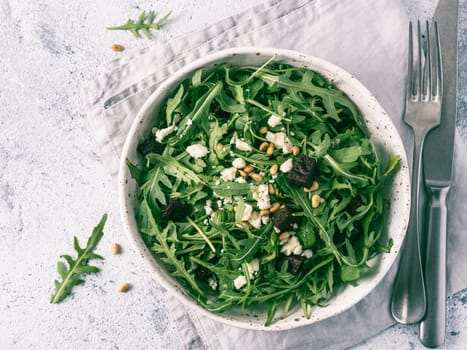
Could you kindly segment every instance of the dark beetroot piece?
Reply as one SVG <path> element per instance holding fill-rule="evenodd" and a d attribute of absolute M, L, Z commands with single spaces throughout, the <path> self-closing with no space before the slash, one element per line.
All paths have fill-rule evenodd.
<path fill-rule="evenodd" d="M 150 137 L 138 145 L 137 150 L 141 155 L 146 156 L 147 154 L 154 153 L 161 154 L 164 150 L 165 146 L 154 139 L 154 137 Z"/>
<path fill-rule="evenodd" d="M 171 220 L 177 222 L 185 220 L 186 217 L 189 213 L 189 206 L 185 203 L 184 203 L 179 200 L 175 199 L 171 199 L 165 208 L 162 213 L 162 218 L 169 220 Z"/>
<path fill-rule="evenodd" d="M 308 157 L 302 154 L 298 158 L 295 162 L 292 169 L 288 174 L 287 178 L 289 183 L 297 185 L 304 187 L 310 187 L 315 179 L 318 175 L 318 165 L 316 159 Z"/>
<path fill-rule="evenodd" d="M 293 225 L 297 223 L 297 219 L 288 208 L 284 206 L 284 207 L 278 209 L 273 215 L 271 219 L 275 227 L 281 231 L 281 232 L 285 232 L 293 229 Z"/>
<path fill-rule="evenodd" d="M 297 274 L 301 267 L 305 258 L 304 256 L 297 255 L 293 255 L 288 256 L 288 272 L 289 272 L 295 275 L 296 274 Z"/>

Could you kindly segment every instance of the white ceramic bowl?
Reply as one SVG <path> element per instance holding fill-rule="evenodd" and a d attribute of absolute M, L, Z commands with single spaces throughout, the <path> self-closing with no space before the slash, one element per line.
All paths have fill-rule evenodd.
<path fill-rule="evenodd" d="M 284 330 L 311 324 L 336 315 L 351 307 L 368 295 L 383 278 L 394 262 L 403 242 L 409 217 L 410 197 L 410 182 L 406 156 L 401 139 L 391 120 L 368 90 L 353 76 L 340 68 L 322 59 L 287 50 L 267 48 L 246 48 L 229 49 L 211 54 L 185 66 L 162 84 L 148 99 L 135 119 L 123 149 L 119 172 L 119 190 L 121 211 L 125 227 L 131 240 L 158 282 L 183 303 L 200 313 L 219 321 L 239 327 L 267 331 Z M 239 65 L 254 65 L 259 66 L 275 55 L 275 60 L 299 67 L 305 67 L 318 72 L 335 83 L 338 88 L 345 92 L 361 111 L 372 140 L 376 144 L 380 157 L 386 162 L 388 155 L 397 154 L 401 156 L 401 165 L 393 180 L 385 190 L 386 198 L 390 204 L 387 214 L 387 232 L 394 242 L 391 252 L 387 254 L 381 254 L 370 262 L 374 267 L 374 273 L 359 280 L 357 286 L 346 286 L 337 291 L 327 307 L 312 307 L 310 319 L 303 317 L 301 308 L 295 308 L 286 319 L 276 319 L 271 326 L 265 327 L 266 310 L 247 310 L 245 314 L 236 309 L 220 314 L 211 313 L 200 306 L 185 293 L 179 282 L 167 273 L 162 264 L 157 261 L 145 245 L 139 233 L 135 218 L 136 194 L 136 184 L 132 179 L 125 162 L 127 158 L 136 164 L 142 160 L 137 157 L 136 147 L 139 140 L 149 134 L 159 110 L 167 95 L 173 91 L 177 85 L 188 77 L 201 66 L 207 69 L 217 64 L 228 63 Z"/>

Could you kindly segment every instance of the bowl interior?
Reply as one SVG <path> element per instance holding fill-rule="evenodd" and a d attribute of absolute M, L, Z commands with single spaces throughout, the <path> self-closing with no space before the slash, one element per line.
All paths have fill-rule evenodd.
<path fill-rule="evenodd" d="M 181 301 L 205 315 L 229 324 L 245 328 L 267 330 L 283 330 L 310 324 L 335 315 L 349 308 L 365 297 L 381 280 L 394 262 L 402 244 L 407 226 L 410 202 L 410 182 L 406 156 L 401 139 L 391 120 L 368 90 L 351 75 L 338 67 L 321 59 L 286 50 L 249 48 L 237 48 L 218 52 L 187 65 L 162 84 L 150 97 L 144 105 L 134 121 L 123 150 L 119 174 L 119 190 L 122 215 L 126 230 L 135 246 L 159 283 L 171 292 Z M 135 218 L 135 210 L 137 203 L 136 183 L 132 180 L 125 162 L 127 158 L 134 163 L 141 164 L 142 159 L 136 152 L 138 141 L 148 136 L 158 116 L 158 111 L 169 93 L 173 91 L 179 83 L 188 77 L 197 69 L 203 67 L 207 70 L 223 63 L 238 65 L 260 66 L 274 56 L 277 61 L 300 67 L 304 67 L 316 71 L 333 82 L 355 103 L 362 113 L 368 131 L 384 164 L 390 155 L 398 154 L 401 158 L 399 169 L 390 181 L 386 182 L 384 193 L 387 204 L 386 231 L 393 240 L 393 246 L 390 253 L 379 255 L 370 262 L 374 267 L 373 272 L 359 280 L 357 286 L 346 286 L 337 291 L 327 307 L 312 307 L 310 319 L 304 317 L 300 308 L 291 311 L 286 319 L 276 319 L 271 326 L 265 328 L 266 310 L 260 308 L 248 309 L 242 314 L 238 308 L 221 314 L 213 314 L 198 305 L 184 292 L 183 288 L 164 268 L 153 256 L 145 245 L 139 233 Z"/>

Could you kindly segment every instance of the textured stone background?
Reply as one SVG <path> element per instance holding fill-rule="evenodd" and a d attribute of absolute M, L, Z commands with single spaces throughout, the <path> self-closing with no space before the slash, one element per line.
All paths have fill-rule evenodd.
<path fill-rule="evenodd" d="M 94 78 L 100 65 L 122 55 L 109 50 L 113 43 L 121 43 L 129 50 L 159 43 L 208 24 L 261 2 L 263 0 L 224 0 L 136 1 L 0 0 L 0 331 L 0 349 L 160 349 L 181 349 L 173 321 L 168 313 L 158 287 L 132 250 L 122 229 L 118 205 L 116 183 L 111 179 L 102 163 L 80 101 L 80 87 L 83 81 Z M 60 254 L 71 253 L 72 236 L 77 235 L 83 242 L 104 211 L 110 215 L 98 252 L 106 258 L 105 267 L 100 275 L 87 277 L 85 285 L 75 289 L 73 296 L 59 306 L 48 303 L 56 273 L 55 265 Z M 171 21 L 150 41 L 134 39 L 129 33 L 105 31 L 104 26 L 120 24 L 129 17 L 135 18 L 142 9 L 155 9 L 162 15 L 172 9 Z M 467 349 L 467 289 L 449 298 L 446 349 Z M 415 326 L 395 326 L 359 345 L 354 349 L 422 349 Z M 459 61 L 460 70 L 459 131 L 467 128 L 466 43 L 467 1 L 461 0 L 460 42 Z M 405 0 L 411 18 L 431 17 L 437 0 Z M 117 257 L 110 254 L 110 244 L 119 241 L 123 247 L 123 253 Z M 118 294 L 117 289 L 122 281 L 133 283 L 133 289 L 127 294 Z"/>

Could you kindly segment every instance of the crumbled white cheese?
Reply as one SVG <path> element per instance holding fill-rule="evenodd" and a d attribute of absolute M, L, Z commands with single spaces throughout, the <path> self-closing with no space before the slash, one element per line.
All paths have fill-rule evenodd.
<path fill-rule="evenodd" d="M 291 236 L 290 236 L 286 244 L 282 245 L 281 252 L 287 256 L 291 255 L 292 253 L 296 255 L 298 255 L 302 254 L 303 250 L 303 249 L 297 237 L 293 235 Z"/>
<path fill-rule="evenodd" d="M 288 154 L 292 152 L 293 146 L 292 142 L 287 138 L 286 139 L 282 148 L 282 150 L 284 154 Z"/>
<path fill-rule="evenodd" d="M 292 159 L 288 159 L 282 163 L 280 167 L 280 171 L 284 173 L 287 173 L 291 171 L 293 167 L 293 161 Z"/>
<path fill-rule="evenodd" d="M 153 128 L 152 131 L 156 138 L 157 143 L 158 142 L 162 142 L 164 138 L 173 132 L 175 127 L 173 126 L 169 126 L 169 127 L 162 129 Z"/>
<path fill-rule="evenodd" d="M 208 283 L 211 288 L 211 289 L 216 290 L 218 286 L 217 280 L 216 282 L 213 278 L 209 278 L 208 281 Z"/>
<path fill-rule="evenodd" d="M 246 183 L 246 179 L 240 176 L 241 177 L 237 177 L 234 181 L 238 183 Z"/>
<path fill-rule="evenodd" d="M 192 125 L 193 122 L 192 119 L 188 118 L 186 124 L 188 125 Z"/>
<path fill-rule="evenodd" d="M 247 281 L 246 282 L 246 277 L 242 275 L 240 275 L 234 279 L 234 285 L 236 289 L 240 289 L 244 286 L 246 285 Z"/>
<path fill-rule="evenodd" d="M 224 206 L 226 204 L 230 204 L 234 201 L 233 200 L 231 196 L 229 197 L 225 197 L 223 201 Z"/>
<path fill-rule="evenodd" d="M 284 132 L 276 132 L 278 133 L 267 132 L 266 137 L 266 138 L 269 142 L 273 143 L 276 148 L 282 148 L 283 154 L 287 154 L 291 153 L 293 146 L 292 142 L 290 140 Z"/>
<path fill-rule="evenodd" d="M 208 204 L 208 202 L 209 201 L 206 201 L 206 205 L 204 207 L 205 212 L 207 215 L 211 215 L 213 212 L 213 210 L 211 206 L 212 204 L 212 202 L 210 200 L 209 202 L 211 202 L 211 203 Z"/>
<path fill-rule="evenodd" d="M 238 137 L 237 133 L 235 131 L 229 143 L 232 145 L 233 144 L 235 144 Z"/>
<path fill-rule="evenodd" d="M 253 212 L 252 212 L 250 217 L 248 221 L 254 228 L 260 228 L 261 226 L 261 217 L 259 213 L 255 211 Z"/>
<path fill-rule="evenodd" d="M 250 218 L 252 214 L 253 210 L 252 206 L 249 204 L 245 204 L 243 213 L 242 214 L 242 221 L 248 221 Z"/>
<path fill-rule="evenodd" d="M 250 279 L 253 279 L 259 270 L 260 266 L 259 264 L 259 260 L 256 258 L 250 262 L 246 264 Z"/>
<path fill-rule="evenodd" d="M 261 216 L 261 221 L 263 225 L 267 225 L 269 222 L 270 221 L 270 217 L 268 216 Z"/>
<path fill-rule="evenodd" d="M 270 127 L 274 127 L 278 126 L 281 122 L 282 119 L 279 117 L 275 115 L 271 115 L 268 120 L 268 124 Z"/>
<path fill-rule="evenodd" d="M 225 181 L 233 181 L 235 178 L 236 172 L 236 168 L 234 167 L 229 167 L 231 168 L 226 168 L 221 171 L 221 178 Z"/>
<path fill-rule="evenodd" d="M 252 150 L 251 146 L 246 142 L 237 138 L 235 142 L 235 145 L 238 150 L 244 151 L 248 152 Z"/>
<path fill-rule="evenodd" d="M 237 168 L 238 169 L 243 169 L 246 165 L 246 163 L 244 159 L 240 158 L 235 158 L 232 162 L 233 167 Z"/>
<path fill-rule="evenodd" d="M 194 144 L 187 147 L 186 150 L 190 155 L 192 157 L 196 159 L 201 158 L 206 156 L 208 152 L 208 150 L 204 145 L 200 144 Z"/>
<path fill-rule="evenodd" d="M 265 209 L 269 209 L 271 207 L 269 194 L 268 185 L 266 184 L 262 184 L 257 187 L 253 193 L 253 199 L 257 201 L 258 208 L 261 210 Z"/>
<path fill-rule="evenodd" d="M 302 256 L 303 256 L 308 259 L 312 257 L 313 256 L 313 252 L 309 249 L 307 249 L 303 251 Z"/>

